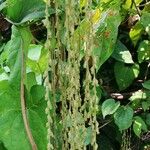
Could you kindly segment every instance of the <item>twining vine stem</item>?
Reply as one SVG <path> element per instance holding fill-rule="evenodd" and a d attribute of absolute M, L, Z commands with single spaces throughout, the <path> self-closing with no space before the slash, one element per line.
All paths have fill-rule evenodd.
<path fill-rule="evenodd" d="M 23 120 L 25 128 L 30 144 L 31 144 L 32 150 L 37 150 L 37 146 L 35 142 L 30 129 L 29 124 L 27 117 L 27 115 L 25 103 L 25 94 L 24 90 L 25 91 L 24 87 L 25 75 L 25 63 L 24 54 L 23 45 L 22 47 L 22 54 L 21 52 L 22 57 L 21 60 L 22 58 L 21 73 L 21 90 L 20 88 L 21 92 L 20 90 L 21 96 L 21 108 Z"/>

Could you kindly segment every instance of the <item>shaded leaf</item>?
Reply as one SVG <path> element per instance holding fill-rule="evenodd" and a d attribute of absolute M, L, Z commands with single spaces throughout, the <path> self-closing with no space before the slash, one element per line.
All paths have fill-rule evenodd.
<path fill-rule="evenodd" d="M 135 134 L 139 137 L 140 137 L 140 135 L 142 131 L 142 130 L 147 131 L 147 127 L 145 123 L 141 117 L 137 116 L 133 118 L 135 119 L 133 125 L 133 130 Z"/>
<path fill-rule="evenodd" d="M 30 92 L 32 96 L 32 100 L 33 99 L 38 102 L 43 98 L 44 98 L 45 94 L 45 90 L 43 86 L 39 85 L 34 85 L 33 87 L 32 85 Z"/>
<path fill-rule="evenodd" d="M 27 21 L 31 21 L 36 20 L 45 16 L 45 4 L 43 0 L 13 0 L 14 1 L 10 0 L 7 0 L 7 5 L 6 12 L 7 18 L 14 24 L 18 24 L 16 25 L 21 24 L 27 22 Z M 54 13 L 54 12 L 51 8 L 50 13 Z"/>
<path fill-rule="evenodd" d="M 131 107 L 127 106 L 125 106 L 127 107 L 123 106 L 121 107 L 116 111 L 114 115 L 114 119 L 116 124 L 119 128 L 119 130 L 123 130 L 127 129 L 131 126 L 132 122 L 133 114 L 133 109 Z"/>
<path fill-rule="evenodd" d="M 139 71 L 139 65 L 137 64 L 135 64 L 131 66 L 125 66 L 125 64 L 117 62 L 114 67 L 115 76 L 118 86 L 120 90 L 123 90 L 130 86 L 134 80 L 134 79 L 138 77 Z"/>
<path fill-rule="evenodd" d="M 144 111 L 148 110 L 150 106 L 150 103 L 146 101 L 142 102 L 142 107 Z"/>
<path fill-rule="evenodd" d="M 149 90 L 150 90 L 150 80 L 145 81 L 143 84 L 142 84 L 144 88 L 145 88 Z"/>
<path fill-rule="evenodd" d="M 150 36 L 150 22 L 149 17 L 150 19 L 150 13 L 145 11 L 142 13 L 141 19 L 141 23 L 145 29 L 145 30 Z"/>
<path fill-rule="evenodd" d="M 147 114 L 146 115 L 146 124 L 150 126 L 150 113 L 149 113 Z"/>

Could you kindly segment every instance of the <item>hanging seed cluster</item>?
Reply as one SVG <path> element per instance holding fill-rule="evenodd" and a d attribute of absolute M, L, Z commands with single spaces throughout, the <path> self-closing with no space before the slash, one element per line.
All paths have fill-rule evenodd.
<path fill-rule="evenodd" d="M 84 10 L 84 19 L 81 19 L 81 15 L 82 11 L 80 5 L 80 1 L 70 0 L 64 0 L 64 2 L 57 0 L 49 1 L 51 0 L 46 0 L 46 8 L 45 12 L 46 16 L 44 23 L 47 29 L 47 40 L 45 46 L 49 51 L 48 68 L 45 74 L 45 78 L 46 94 L 45 96 L 47 103 L 46 113 L 47 117 L 47 139 L 48 143 L 47 150 L 56 149 L 70 150 L 83 149 L 87 149 L 86 140 L 88 137 L 88 131 L 90 130 L 91 139 L 90 140 L 90 146 L 95 150 L 98 148 L 96 141 L 96 136 L 98 133 L 98 123 L 96 117 L 98 101 L 96 90 L 98 84 L 95 73 L 95 59 L 92 55 L 93 45 L 93 40 L 94 34 L 92 21 L 91 0 L 87 1 Z M 80 59 L 81 50 L 83 50 L 85 54 L 83 58 L 83 67 L 85 71 L 85 76 L 82 80 L 84 81 L 81 83 L 81 57 Z M 56 113 L 57 105 L 56 101 L 57 97 L 57 91 L 60 91 L 60 98 L 61 106 L 59 115 Z M 83 21 L 87 21 L 88 30 L 83 34 L 79 28 Z M 61 132 L 62 133 L 57 133 L 58 123 L 56 120 L 58 115 L 62 116 L 59 123 L 62 125 Z M 61 149 L 58 145 L 59 142 L 57 137 L 60 134 L 62 139 Z M 49 15 L 49 7 L 55 10 L 55 15 Z M 82 93 L 81 88 L 83 88 Z"/>
<path fill-rule="evenodd" d="M 50 79 L 49 74 L 50 69 L 49 67 L 52 63 L 51 54 L 52 56 L 51 47 L 51 43 L 52 35 L 51 28 L 51 24 L 49 20 L 49 16 L 48 9 L 50 6 L 50 2 L 48 1 L 46 1 L 46 7 L 45 11 L 46 17 L 44 21 L 44 25 L 46 26 L 47 30 L 47 40 L 45 46 L 48 50 L 49 51 L 48 64 L 47 71 L 45 73 L 45 82 L 46 90 L 45 99 L 47 102 L 47 106 L 45 110 L 45 112 L 47 116 L 47 121 L 46 125 L 47 129 L 47 150 L 51 150 L 54 149 L 54 142 L 53 144 L 54 138 L 54 133 L 52 129 L 54 123 L 52 110 L 55 109 L 52 106 L 52 99 L 54 98 L 50 97 L 50 93 L 52 90 L 52 83 L 50 83 Z"/>
<path fill-rule="evenodd" d="M 122 132 L 122 139 L 121 150 L 131 150 L 131 128 L 128 129 Z"/>

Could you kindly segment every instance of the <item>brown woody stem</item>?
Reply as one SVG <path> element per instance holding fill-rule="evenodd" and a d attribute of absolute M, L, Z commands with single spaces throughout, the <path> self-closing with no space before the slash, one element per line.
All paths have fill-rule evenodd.
<path fill-rule="evenodd" d="M 21 108 L 23 120 L 26 132 L 30 143 L 32 148 L 32 150 L 37 150 L 37 146 L 35 142 L 30 129 L 29 124 L 27 117 L 27 115 L 25 103 L 25 94 L 24 90 L 25 92 L 24 86 L 25 72 L 25 67 L 24 56 L 24 52 L 22 48 L 22 59 L 21 74 L 21 90 L 20 88 L 21 92 L 20 90 L 21 94 Z"/>

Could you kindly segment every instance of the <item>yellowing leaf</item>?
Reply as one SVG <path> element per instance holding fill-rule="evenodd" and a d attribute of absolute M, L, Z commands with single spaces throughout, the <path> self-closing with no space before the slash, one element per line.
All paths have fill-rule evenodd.
<path fill-rule="evenodd" d="M 132 39 L 133 44 L 136 45 L 136 44 L 140 37 L 142 33 L 143 28 L 141 24 L 139 23 L 137 23 L 131 30 L 129 34 L 131 39 Z"/>
<path fill-rule="evenodd" d="M 93 24 L 97 23 L 100 19 L 101 18 L 101 14 L 100 9 L 96 9 L 94 15 L 92 17 L 92 22 Z"/>
<path fill-rule="evenodd" d="M 80 0 L 80 8 L 82 8 L 87 5 L 87 2 L 89 1 L 85 0 Z"/>

